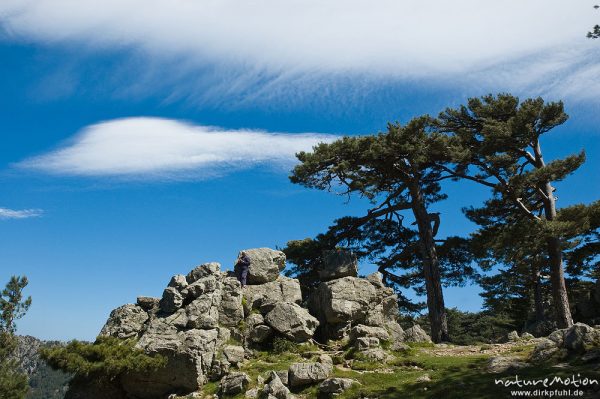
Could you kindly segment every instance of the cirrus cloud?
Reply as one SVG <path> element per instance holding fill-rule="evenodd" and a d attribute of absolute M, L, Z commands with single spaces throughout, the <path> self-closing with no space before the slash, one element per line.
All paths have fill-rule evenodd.
<path fill-rule="evenodd" d="M 15 167 L 59 175 L 96 177 L 101 176 L 116 177 L 124 179 L 197 178 L 204 178 L 261 165 L 278 168 L 288 168 L 294 163 L 297 152 L 311 149 L 316 143 L 333 141 L 336 136 L 310 133 L 298 134 L 278 133 L 250 130 L 228 130 L 207 126 L 196 125 L 168 119 L 143 117 L 112 120 L 86 127 L 61 148 L 17 163 Z"/>
<path fill-rule="evenodd" d="M 42 215 L 43 211 L 39 209 L 32 209 L 16 210 L 0 207 L 0 220 L 5 219 L 22 219 L 38 217 Z"/>
<path fill-rule="evenodd" d="M 599 49 L 596 42 L 585 39 L 586 31 L 600 20 L 600 14 L 592 10 L 593 2 L 567 2 L 563 0 L 508 0 L 502 1 L 456 0 L 450 2 L 442 0 L 378 0 L 301 0 L 260 0 L 251 2 L 236 0 L 205 1 L 169 0 L 106 0 L 101 3 L 90 0 L 3 0 L 0 5 L 0 24 L 8 38 L 24 38 L 45 43 L 76 43 L 95 49 L 116 50 L 135 49 L 153 61 L 145 63 L 137 73 L 157 84 L 132 84 L 131 91 L 171 83 L 174 95 L 184 97 L 201 92 L 200 96 L 212 95 L 222 101 L 223 97 L 239 95 L 244 99 L 256 100 L 256 92 L 276 103 L 273 94 L 290 93 L 280 88 L 298 84 L 315 86 L 339 76 L 364 76 L 410 82 L 414 79 L 425 79 L 441 85 L 475 85 L 495 90 L 526 89 L 533 93 L 593 98 L 600 92 L 595 77 Z"/>

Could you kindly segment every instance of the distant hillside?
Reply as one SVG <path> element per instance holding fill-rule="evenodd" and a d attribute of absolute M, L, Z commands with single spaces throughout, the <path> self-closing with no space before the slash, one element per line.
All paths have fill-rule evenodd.
<path fill-rule="evenodd" d="M 71 376 L 60 371 L 53 370 L 39 357 L 38 352 L 39 348 L 45 345 L 56 344 L 59 342 L 43 341 L 30 336 L 18 336 L 19 343 L 16 354 L 16 357 L 23 371 L 27 373 L 29 380 L 30 390 L 26 398 L 29 399 L 63 399 Z"/>

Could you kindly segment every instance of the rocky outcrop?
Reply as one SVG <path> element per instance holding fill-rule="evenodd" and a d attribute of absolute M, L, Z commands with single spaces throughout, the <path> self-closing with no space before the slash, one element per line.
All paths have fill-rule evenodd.
<path fill-rule="evenodd" d="M 208 381 L 219 381 L 221 395 L 234 395 L 246 391 L 249 383 L 248 375 L 238 372 L 254 348 L 267 346 L 278 336 L 300 344 L 313 339 L 319 327 L 323 338 L 349 338 L 348 345 L 356 345 L 364 359 L 385 363 L 389 355 L 380 347 L 385 341 L 397 346 L 406 334 L 397 322 L 398 312 L 396 295 L 382 283 L 381 274 L 375 273 L 364 278 L 357 277 L 357 259 L 349 252 L 333 251 L 324 255 L 325 263 L 322 275 L 324 280 L 308 299 L 309 309 L 302 307 L 302 295 L 298 280 L 279 275 L 285 266 L 285 255 L 281 251 L 260 248 L 244 250 L 250 260 L 247 285 L 243 290 L 234 273 L 221 271 L 219 263 L 206 263 L 196 267 L 187 274 L 177 274 L 170 279 L 160 298 L 138 297 L 136 304 L 128 304 L 115 309 L 102 329 L 101 335 L 138 339 L 136 346 L 151 355 L 163 355 L 167 361 L 166 367 L 143 374 L 130 372 L 113 381 L 115 395 L 120 399 L 130 398 L 145 399 L 163 398 L 173 394 L 183 395 L 198 391 Z M 272 375 L 266 385 L 261 380 L 251 396 L 263 391 L 269 398 L 292 398 L 288 388 L 319 383 L 330 376 L 334 364 L 330 356 L 321 356 L 318 362 L 297 363 Z M 345 380 L 332 379 L 322 385 L 322 393 L 335 393 L 349 384 Z M 85 392 L 85 380 L 79 380 L 70 394 Z M 96 389 L 90 380 L 90 390 Z M 409 332 L 408 337 L 416 336 L 414 332 Z"/>
<path fill-rule="evenodd" d="M 568 328 L 554 331 L 546 338 L 540 338 L 530 357 L 533 362 L 544 362 L 553 359 L 563 359 L 570 355 L 585 355 L 600 348 L 600 329 L 594 328 L 582 323 L 577 323 Z"/>
<path fill-rule="evenodd" d="M 134 337 L 137 337 L 140 331 L 142 331 L 144 324 L 149 320 L 149 315 L 145 309 L 137 305 L 127 304 L 113 310 L 111 313 L 107 322 L 102 329 L 100 333 L 102 335 L 108 335 L 123 339 Z"/>

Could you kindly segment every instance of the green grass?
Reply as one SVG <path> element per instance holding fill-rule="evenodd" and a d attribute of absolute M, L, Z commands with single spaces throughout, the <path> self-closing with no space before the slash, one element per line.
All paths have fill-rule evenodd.
<path fill-rule="evenodd" d="M 435 356 L 429 349 L 430 345 L 417 344 L 406 351 L 394 353 L 395 358 L 386 364 L 354 359 L 352 370 L 335 367 L 332 376 L 351 378 L 360 383 L 342 394 L 338 399 L 357 399 L 365 397 L 383 399 L 497 399 L 510 398 L 511 389 L 494 384 L 495 379 L 514 379 L 514 373 L 490 374 L 485 371 L 490 355 L 478 354 L 455 356 Z M 258 375 L 266 377 L 268 372 L 288 369 L 292 363 L 306 361 L 301 354 L 295 353 L 274 354 L 267 351 L 256 351 L 254 357 L 243 364 L 241 370 L 248 374 L 252 381 L 249 388 L 256 387 Z M 573 359 L 566 368 L 555 368 L 550 364 L 533 366 L 517 371 L 520 379 L 531 379 L 575 376 L 579 373 L 584 377 L 600 379 L 600 370 L 594 370 L 593 366 Z M 524 359 L 530 355 L 533 346 L 525 344 L 510 349 L 504 356 L 512 356 Z M 317 385 L 293 389 L 293 393 L 303 398 L 318 398 Z M 219 384 L 214 382 L 206 385 L 202 391 L 208 394 L 216 393 Z M 600 394 L 587 392 L 582 398 L 598 398 Z M 416 382 L 425 375 L 429 376 L 430 382 Z M 355 354 L 348 350 L 347 354 L 350 359 Z M 238 394 L 235 399 L 244 397 Z"/>
<path fill-rule="evenodd" d="M 485 372 L 485 366 L 490 356 L 484 355 L 454 356 L 434 356 L 424 351 L 400 356 L 386 365 L 366 366 L 367 372 L 350 371 L 335 369 L 334 376 L 352 378 L 358 381 L 361 385 L 355 385 L 338 398 L 353 399 L 364 397 L 376 397 L 380 399 L 432 399 L 436 398 L 455 399 L 491 399 L 510 398 L 510 388 L 505 388 L 495 384 L 493 380 L 501 378 L 514 378 L 514 373 L 492 374 Z M 567 377 L 579 373 L 584 377 L 600 379 L 600 371 L 595 371 L 588 365 L 573 362 L 569 368 L 563 369 L 553 368 L 549 365 L 532 367 L 520 370 L 518 374 L 521 379 L 530 378 L 541 378 L 558 376 Z M 514 352 L 526 357 L 529 352 L 528 347 L 524 346 Z M 417 382 L 417 378 L 427 375 L 432 379 L 428 382 Z M 588 392 L 585 397 L 599 397 Z"/>

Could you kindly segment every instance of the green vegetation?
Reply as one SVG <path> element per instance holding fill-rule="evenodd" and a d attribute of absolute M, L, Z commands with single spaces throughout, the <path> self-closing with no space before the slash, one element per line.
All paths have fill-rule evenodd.
<path fill-rule="evenodd" d="M 494 379 L 514 378 L 515 373 L 490 374 L 484 371 L 489 355 L 436 356 L 427 349 L 419 349 L 406 354 L 397 354 L 397 358 L 386 365 L 374 363 L 359 362 L 360 371 L 336 368 L 333 376 L 356 379 L 359 383 L 338 397 L 351 399 L 367 397 L 376 397 L 382 399 L 402 398 L 419 399 L 443 398 L 458 399 L 490 399 L 510 397 L 510 389 L 495 384 Z M 575 363 L 564 369 L 557 369 L 549 366 L 520 369 L 518 374 L 520 379 L 553 377 L 555 376 L 570 377 L 575 373 L 590 378 L 600 378 L 600 372 L 592 370 L 590 366 Z M 531 347 L 520 347 L 514 352 L 523 358 L 529 355 Z"/>
<path fill-rule="evenodd" d="M 166 359 L 161 356 L 149 356 L 139 349 L 135 348 L 135 340 L 131 339 L 123 340 L 113 337 L 100 336 L 94 343 L 83 342 L 75 340 L 70 342 L 65 346 L 57 346 L 49 348 L 43 348 L 40 352 L 42 358 L 53 368 L 79 376 L 112 379 L 126 372 L 146 372 L 156 370 L 166 365 Z"/>
<path fill-rule="evenodd" d="M 15 336 L 16 328 L 15 321 L 23 316 L 26 312 L 31 304 L 31 298 L 23 299 L 22 291 L 27 286 L 28 282 L 27 277 L 12 276 L 5 288 L 1 293 L 0 298 L 0 397 L 4 399 L 23 399 L 28 391 L 27 376 L 18 370 L 17 362 L 11 357 L 17 346 L 17 342 Z"/>

